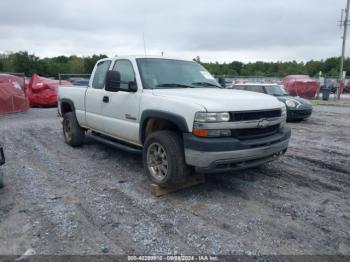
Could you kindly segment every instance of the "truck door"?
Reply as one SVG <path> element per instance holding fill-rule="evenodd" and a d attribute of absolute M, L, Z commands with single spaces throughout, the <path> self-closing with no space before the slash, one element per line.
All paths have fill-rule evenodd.
<path fill-rule="evenodd" d="M 86 120 L 88 127 L 98 131 L 104 132 L 104 122 L 102 114 L 103 114 L 102 110 L 103 106 L 106 101 L 105 94 L 105 90 L 104 90 L 106 74 L 110 66 L 111 62 L 110 60 L 104 60 L 97 64 L 95 68 L 93 73 L 93 77 L 86 92 L 85 98 L 85 102 Z"/>
<path fill-rule="evenodd" d="M 139 137 L 139 122 L 138 115 L 142 90 L 139 88 L 137 92 L 130 92 L 128 89 L 128 83 L 132 81 L 136 82 L 136 79 L 134 67 L 131 61 L 126 59 L 121 59 L 116 61 L 112 68 L 112 70 L 120 71 L 121 78 L 120 91 L 114 92 L 106 91 L 106 95 L 108 98 L 109 102 L 104 104 L 102 109 L 105 122 L 105 129 L 108 135 L 133 143 L 138 143 Z M 142 83 L 137 83 L 140 87 Z"/>

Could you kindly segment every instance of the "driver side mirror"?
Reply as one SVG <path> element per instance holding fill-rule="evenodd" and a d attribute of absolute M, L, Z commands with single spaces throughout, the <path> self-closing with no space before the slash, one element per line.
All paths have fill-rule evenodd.
<path fill-rule="evenodd" d="M 130 81 L 128 84 L 128 90 L 131 92 L 137 92 L 137 85 L 135 81 Z"/>
<path fill-rule="evenodd" d="M 116 92 L 120 90 L 120 82 L 121 77 L 120 76 L 120 72 L 118 71 L 109 70 L 108 72 L 107 70 L 106 79 L 105 90 L 107 91 Z"/>
<path fill-rule="evenodd" d="M 106 78 L 105 90 L 107 91 L 114 92 L 123 91 L 132 92 L 136 92 L 137 90 L 137 85 L 135 81 L 121 81 L 121 75 L 119 71 L 112 70 L 108 70 L 110 71 L 107 71 Z"/>
<path fill-rule="evenodd" d="M 218 79 L 218 83 L 224 88 L 226 88 L 226 81 L 224 77 L 219 77 Z"/>

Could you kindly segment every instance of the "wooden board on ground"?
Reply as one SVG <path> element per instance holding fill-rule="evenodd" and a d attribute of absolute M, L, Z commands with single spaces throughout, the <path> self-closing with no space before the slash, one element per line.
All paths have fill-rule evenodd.
<path fill-rule="evenodd" d="M 151 184 L 151 191 L 152 195 L 159 197 L 160 196 L 186 188 L 191 187 L 196 185 L 201 184 L 205 182 L 205 176 L 202 174 L 197 174 L 199 175 L 194 175 L 189 177 L 185 182 L 172 187 L 159 187 L 161 186 L 155 184 Z"/>

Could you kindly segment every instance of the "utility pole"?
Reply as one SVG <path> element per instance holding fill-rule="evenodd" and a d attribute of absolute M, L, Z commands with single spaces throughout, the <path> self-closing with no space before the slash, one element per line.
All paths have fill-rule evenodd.
<path fill-rule="evenodd" d="M 340 65 L 339 82 L 339 87 L 337 91 L 337 98 L 339 101 L 343 86 L 346 83 L 343 83 L 343 75 L 344 61 L 346 42 L 347 34 L 347 30 L 349 23 L 349 12 L 350 0 L 347 0 L 347 6 L 345 10 L 345 18 L 344 22 L 341 18 L 341 28 L 343 25 L 344 29 L 342 40 L 343 38 L 342 50 L 341 61 Z"/>

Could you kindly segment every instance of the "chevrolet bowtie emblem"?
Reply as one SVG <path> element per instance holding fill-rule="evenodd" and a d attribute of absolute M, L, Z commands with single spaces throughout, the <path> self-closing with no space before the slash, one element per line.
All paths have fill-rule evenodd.
<path fill-rule="evenodd" d="M 269 121 L 267 119 L 263 119 L 259 121 L 257 125 L 257 127 L 262 129 L 268 127 L 269 125 Z"/>

